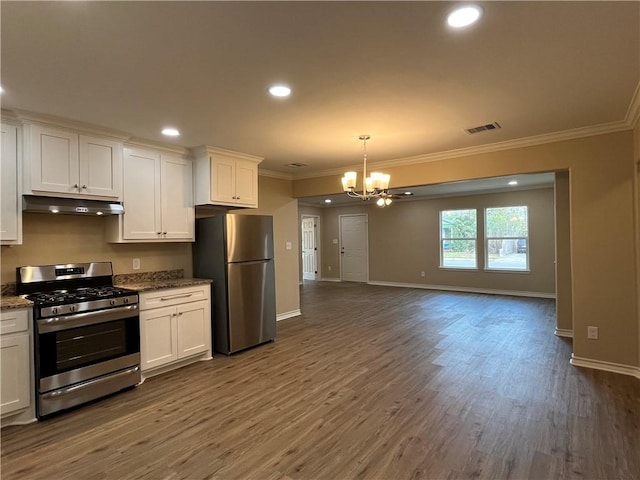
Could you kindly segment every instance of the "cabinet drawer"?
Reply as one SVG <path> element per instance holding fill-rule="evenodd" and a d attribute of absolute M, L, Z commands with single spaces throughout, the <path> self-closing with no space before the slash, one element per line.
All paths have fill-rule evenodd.
<path fill-rule="evenodd" d="M 140 310 L 146 310 L 148 309 L 175 305 L 202 300 L 209 300 L 210 284 L 191 287 L 173 288 L 153 291 L 151 292 L 143 292 L 139 293 Z"/>
<path fill-rule="evenodd" d="M 28 329 L 29 310 L 8 310 L 0 313 L 0 334 L 5 334 L 23 331 L 27 331 Z"/>

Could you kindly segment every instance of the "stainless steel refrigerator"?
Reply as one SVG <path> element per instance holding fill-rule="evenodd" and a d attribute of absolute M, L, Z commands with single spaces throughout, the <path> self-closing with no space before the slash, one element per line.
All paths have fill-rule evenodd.
<path fill-rule="evenodd" d="M 193 247 L 193 272 L 195 277 L 212 279 L 212 331 L 214 350 L 224 354 L 229 354 L 276 339 L 275 283 L 273 248 L 273 221 L 272 216 L 225 214 L 196 220 L 196 241 Z"/>

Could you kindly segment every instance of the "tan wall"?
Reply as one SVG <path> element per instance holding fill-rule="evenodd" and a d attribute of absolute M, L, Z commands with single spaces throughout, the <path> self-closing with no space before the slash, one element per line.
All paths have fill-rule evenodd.
<path fill-rule="evenodd" d="M 385 172 L 391 174 L 393 188 L 516 174 L 570 170 L 570 202 L 573 291 L 572 302 L 574 333 L 574 355 L 583 358 L 636 366 L 640 363 L 638 323 L 638 301 L 635 220 L 634 177 L 636 173 L 633 151 L 633 131 L 620 132 L 533 146 L 417 164 L 385 168 Z M 326 177 L 294 180 L 293 194 L 298 197 L 340 192 L 340 174 Z M 587 340 L 587 326 L 599 326 L 599 340 Z"/>
<path fill-rule="evenodd" d="M 633 139 L 635 167 L 635 217 L 636 221 L 635 225 L 636 241 L 636 252 L 637 280 L 636 289 L 638 293 L 638 356 L 639 354 L 638 363 L 640 366 L 640 116 L 635 124 Z"/>
<path fill-rule="evenodd" d="M 105 218 L 68 215 L 56 215 L 32 213 L 23 213 L 23 244 L 15 246 L 2 246 L 1 252 L 2 270 L 1 283 L 12 283 L 16 281 L 15 268 L 21 266 L 96 261 L 113 261 L 114 273 L 118 274 L 176 269 L 184 269 L 186 276 L 192 276 L 191 243 L 135 244 L 114 244 L 106 243 L 104 233 Z M 141 270 L 132 270 L 132 258 L 140 258 Z"/>
<path fill-rule="evenodd" d="M 292 181 L 283 179 L 259 176 L 259 209 L 235 210 L 234 213 L 262 215 L 272 215 L 274 226 L 274 244 L 276 291 L 276 310 L 278 315 L 294 312 L 300 310 L 299 285 L 299 262 L 298 255 L 299 251 L 298 220 L 298 201 L 292 197 Z M 286 249 L 287 242 L 291 242 L 291 250 Z"/>
<path fill-rule="evenodd" d="M 557 296 L 556 305 L 556 320 L 557 328 L 563 330 L 573 330 L 572 309 L 571 252 L 570 217 L 570 192 L 569 171 L 556 172 L 554 193 L 555 197 L 555 219 L 556 241 L 556 292 Z"/>
<path fill-rule="evenodd" d="M 554 265 L 554 205 L 553 188 L 540 189 L 411 201 L 396 201 L 390 208 L 379 208 L 374 205 L 325 209 L 322 221 L 330 236 L 323 239 L 323 252 L 329 251 L 327 266 L 334 263 L 333 271 L 323 270 L 324 276 L 340 278 L 338 245 L 333 243 L 333 239 L 338 237 L 339 215 L 347 213 L 366 212 L 368 216 L 369 248 L 369 281 L 431 285 L 555 294 Z M 527 205 L 529 212 L 529 247 L 530 273 L 490 272 L 480 268 L 474 271 L 440 269 L 439 230 L 439 214 L 440 210 L 475 208 L 478 214 L 478 237 L 477 242 L 478 264 L 481 268 L 486 263 L 483 245 L 484 229 L 484 209 L 488 207 Z M 420 277 L 423 270 L 426 277 Z"/>

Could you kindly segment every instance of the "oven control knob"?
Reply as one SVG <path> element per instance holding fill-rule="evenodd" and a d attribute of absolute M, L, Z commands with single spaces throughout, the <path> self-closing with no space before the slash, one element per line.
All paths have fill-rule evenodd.
<path fill-rule="evenodd" d="M 55 307 L 53 307 L 52 310 L 52 312 L 54 315 L 58 313 L 58 309 Z"/>
<path fill-rule="evenodd" d="M 123 301 L 123 303 L 128 304 L 129 302 L 129 298 L 124 298 Z"/>
<path fill-rule="evenodd" d="M 109 301 L 110 305 L 115 305 L 116 301 L 113 299 Z"/>
<path fill-rule="evenodd" d="M 70 307 L 69 307 L 71 312 L 72 312 L 76 310 L 76 307 L 74 305 L 70 305 Z"/>

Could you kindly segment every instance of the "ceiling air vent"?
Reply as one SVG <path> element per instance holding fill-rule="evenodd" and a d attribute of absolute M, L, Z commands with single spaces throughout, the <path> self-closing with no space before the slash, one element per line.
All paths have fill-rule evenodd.
<path fill-rule="evenodd" d="M 292 163 L 284 165 L 290 168 L 299 168 L 308 166 L 308 164 L 298 163 Z"/>
<path fill-rule="evenodd" d="M 466 129 L 464 130 L 469 134 L 473 134 L 485 131 L 495 130 L 496 129 L 500 129 L 501 127 L 498 122 L 494 122 L 492 123 L 475 127 Z"/>

